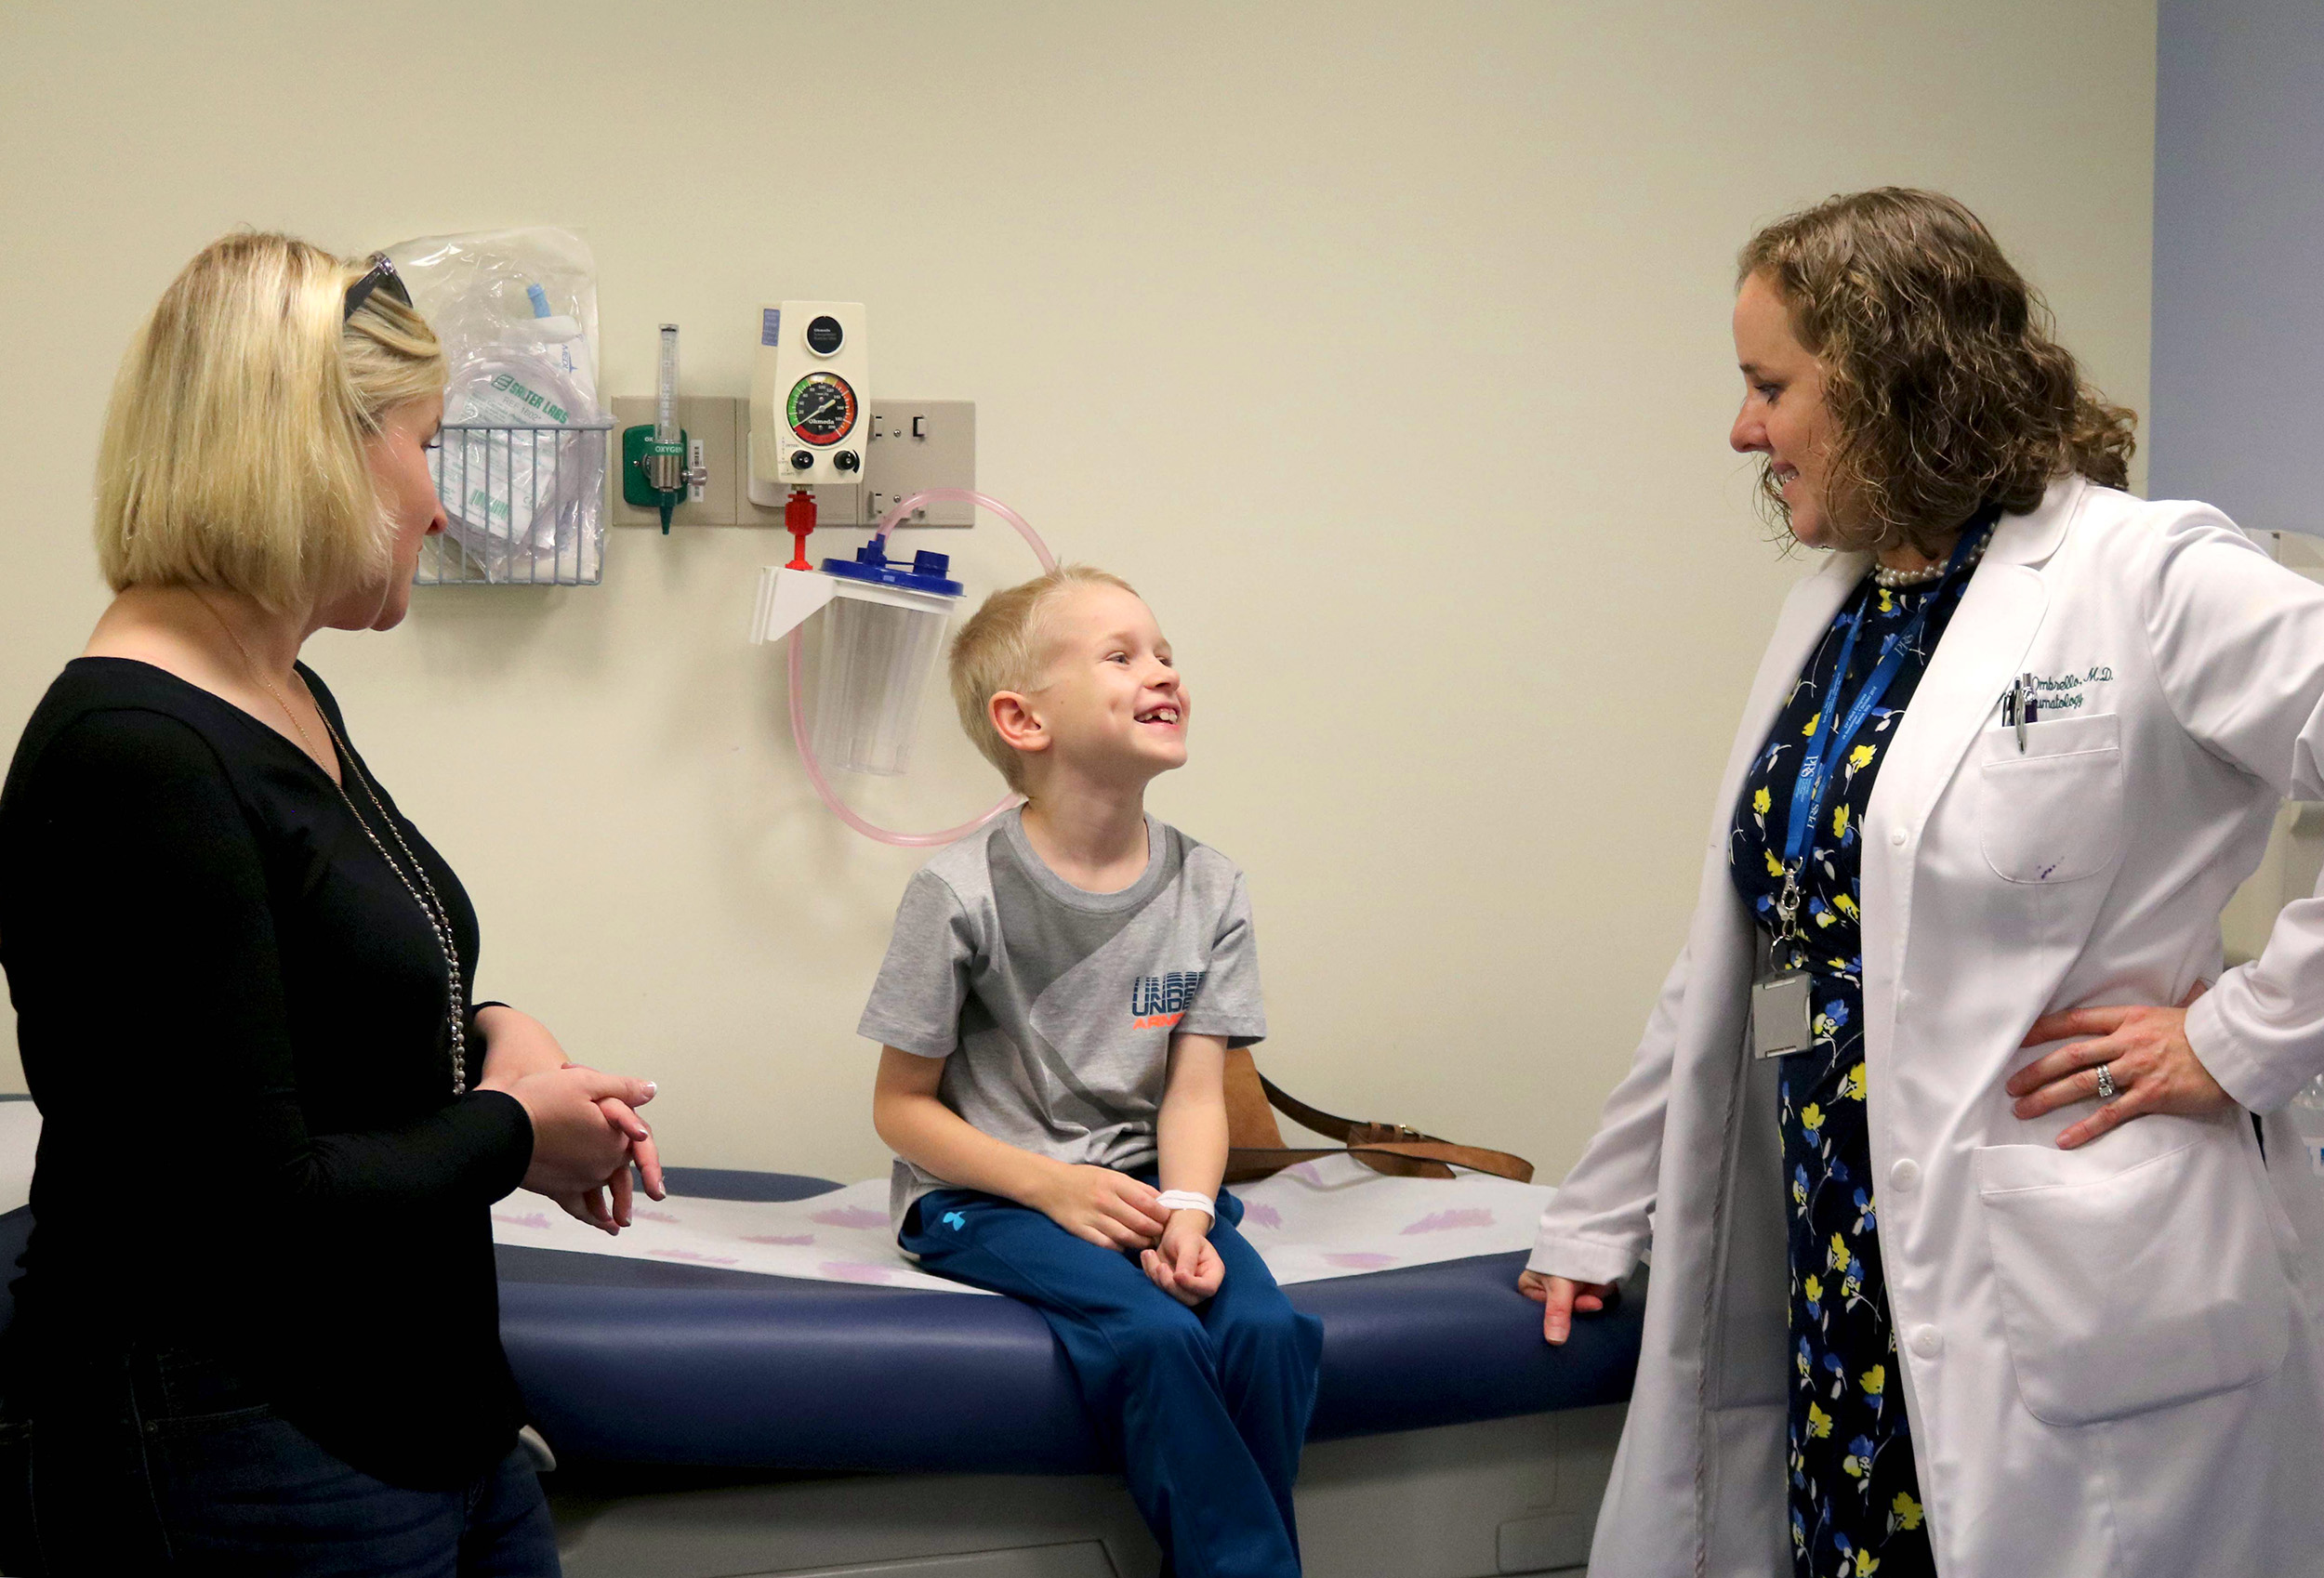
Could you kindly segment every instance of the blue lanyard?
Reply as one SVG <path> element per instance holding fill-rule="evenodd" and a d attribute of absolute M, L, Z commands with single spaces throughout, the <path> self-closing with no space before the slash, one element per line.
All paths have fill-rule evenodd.
<path fill-rule="evenodd" d="M 1871 600 L 1868 589 L 1850 623 L 1819 716 L 1814 740 L 1803 760 L 1791 795 L 1784 860 L 1785 897 L 1791 904 L 1782 908 L 1785 933 L 1796 910 L 1796 884 L 1802 859 L 1821 814 L 1830 780 L 1868 717 L 1887 693 L 1932 611 L 1987 532 L 1974 529 L 1963 533 L 1948 560 L 1946 572 L 1906 626 L 1887 637 L 1876 666 L 1835 730 L 1841 690 Z"/>

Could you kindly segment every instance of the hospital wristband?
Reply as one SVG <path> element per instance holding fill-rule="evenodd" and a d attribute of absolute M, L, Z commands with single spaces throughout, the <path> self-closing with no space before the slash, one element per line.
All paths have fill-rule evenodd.
<path fill-rule="evenodd" d="M 1188 1210 L 1199 1211 L 1210 1217 L 1214 1223 L 1217 1219 L 1215 1199 L 1193 1191 L 1173 1190 L 1160 1192 L 1157 1203 L 1166 1209 L 1170 1211 Z"/>

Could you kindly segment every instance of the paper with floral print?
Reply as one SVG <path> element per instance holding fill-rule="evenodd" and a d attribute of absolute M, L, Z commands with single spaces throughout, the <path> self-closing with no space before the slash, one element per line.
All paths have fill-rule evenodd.
<path fill-rule="evenodd" d="M 1270 1178 L 1233 1190 L 1247 1204 L 1241 1232 L 1259 1252 L 1280 1284 L 1323 1280 L 1531 1248 L 1536 1222 L 1554 1190 L 1471 1173 L 1443 1179 L 1385 1177 L 1352 1159 L 1336 1157 L 1300 1164 Z M 737 1202 L 675 1196 L 661 1203 L 637 1200 L 632 1226 L 613 1238 L 567 1216 L 542 1197 L 519 1191 L 493 1207 L 494 1238 L 501 1243 L 720 1268 L 775 1276 L 957 1292 L 979 1292 L 920 1269 L 897 1248 L 888 1213 L 888 1179 L 853 1184 L 810 1199 L 785 1203 Z"/>

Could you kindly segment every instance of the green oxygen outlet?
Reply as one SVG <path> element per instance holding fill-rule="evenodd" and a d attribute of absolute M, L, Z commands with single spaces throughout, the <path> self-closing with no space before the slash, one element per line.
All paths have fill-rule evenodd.
<path fill-rule="evenodd" d="M 622 443 L 623 457 L 622 475 L 624 501 L 637 507 L 658 509 L 663 533 L 669 533 L 673 507 L 686 501 L 688 485 L 686 459 L 688 445 L 686 432 L 680 428 L 674 441 L 657 439 L 655 424 L 641 424 L 624 429 Z M 655 484 L 664 478 L 673 480 L 675 485 L 664 487 Z"/>

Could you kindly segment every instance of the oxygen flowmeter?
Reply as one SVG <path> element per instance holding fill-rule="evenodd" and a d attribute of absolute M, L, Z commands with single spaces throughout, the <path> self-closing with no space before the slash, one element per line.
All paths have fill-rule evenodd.
<path fill-rule="evenodd" d="M 672 510 L 686 498 L 689 488 L 706 480 L 703 467 L 688 465 L 689 436 L 678 425 L 676 414 L 679 363 L 679 326 L 673 323 L 661 324 L 654 423 L 631 427 L 623 433 L 622 491 L 625 501 L 640 507 L 658 510 L 663 534 L 669 533 Z"/>

